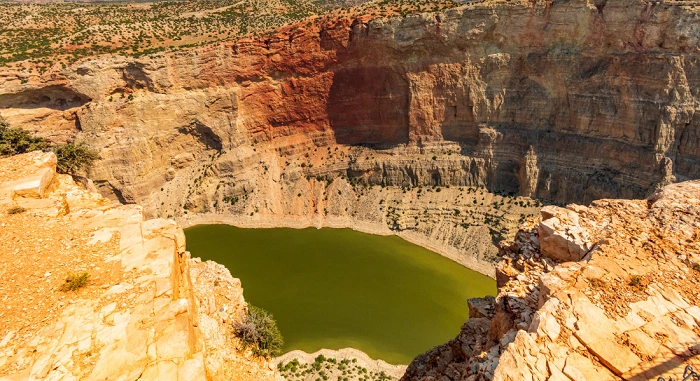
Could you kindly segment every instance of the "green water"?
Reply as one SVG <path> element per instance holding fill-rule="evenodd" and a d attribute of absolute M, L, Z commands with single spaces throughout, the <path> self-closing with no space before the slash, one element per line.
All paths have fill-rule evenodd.
<path fill-rule="evenodd" d="M 463 267 L 450 260 L 395 236 L 380 236 L 361 233 L 347 229 L 245 229 L 224 225 L 201 225 L 186 229 L 187 247 L 194 257 L 215 261 L 226 266 L 234 277 L 241 278 L 245 300 L 272 312 L 285 339 L 284 352 L 296 349 L 313 352 L 323 348 L 336 349 L 351 347 L 364 351 L 373 358 L 396 364 L 408 364 L 412 358 L 436 345 L 444 343 L 455 337 L 468 317 L 467 298 L 496 294 L 495 280 Z"/>

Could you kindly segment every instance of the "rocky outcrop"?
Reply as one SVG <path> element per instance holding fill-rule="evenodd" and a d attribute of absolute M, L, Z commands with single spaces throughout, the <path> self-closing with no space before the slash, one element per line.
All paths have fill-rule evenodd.
<path fill-rule="evenodd" d="M 12 123 L 60 140 L 77 136 L 101 150 L 102 160 L 90 174 L 99 190 L 113 199 L 144 204 L 146 215 L 183 219 L 186 214 L 214 212 L 230 215 L 259 217 L 261 221 L 280 216 L 322 222 L 329 216 L 365 223 L 362 210 L 317 206 L 315 177 L 347 178 L 349 182 L 398 189 L 439 186 L 485 187 L 493 192 L 514 193 L 549 201 L 586 203 L 604 197 L 645 198 L 656 185 L 699 177 L 698 118 L 698 37 L 693 28 L 696 13 L 691 2 L 651 2 L 627 0 L 601 4 L 580 0 L 563 2 L 523 1 L 472 3 L 442 12 L 391 18 L 341 19 L 282 28 L 275 35 L 138 58 L 102 57 L 28 79 L 11 72 L 0 73 L 0 113 Z M 369 221 L 428 240 L 432 235 L 453 236 L 452 242 L 467 242 L 474 232 L 450 232 L 433 223 L 429 233 L 394 223 L 373 207 Z M 366 195 L 341 191 L 340 204 L 352 204 Z M 471 242 L 465 245 L 445 243 L 443 252 L 482 244 Z M 335 151 L 352 146 L 356 155 L 341 157 Z M 476 257 L 490 257 L 483 251 L 470 254 Z"/>
<path fill-rule="evenodd" d="M 434 143 L 455 142 L 452 176 L 436 178 L 400 177 L 397 184 L 386 166 L 376 176 L 386 185 L 485 185 L 494 190 L 512 191 L 560 202 L 587 202 L 605 196 L 641 197 L 656 184 L 676 177 L 680 180 L 697 177 L 698 150 L 695 85 L 698 37 L 690 28 L 696 13 L 687 2 L 654 3 L 627 1 L 597 5 L 582 1 L 565 2 L 484 2 L 436 13 L 386 19 L 335 20 L 330 24 L 286 28 L 268 39 L 240 41 L 142 59 L 100 58 L 23 82 L 11 73 L 3 73 L 0 104 L 7 119 L 51 135 L 56 126 L 42 125 L 43 115 L 75 122 L 75 131 L 104 150 L 104 163 L 92 174 L 121 192 L 128 201 L 141 201 L 165 183 L 172 158 L 186 150 L 202 156 L 205 149 L 245 151 L 228 159 L 258 161 L 249 144 L 258 141 L 262 152 L 273 150 L 285 157 L 310 147 L 333 145 L 375 145 L 382 148 L 412 147 L 432 152 Z"/>
<path fill-rule="evenodd" d="M 0 272 L 3 278 L 0 291 L 2 325 L 0 329 L 0 380 L 167 380 L 251 380 L 274 379 L 274 374 L 264 362 L 239 351 L 229 323 L 241 318 L 246 308 L 240 283 L 220 265 L 191 260 L 185 249 L 185 234 L 173 221 L 161 219 L 144 220 L 141 206 L 118 204 L 104 198 L 94 191 L 78 186 L 70 176 L 55 174 L 56 158 L 53 153 L 34 152 L 0 160 L 0 209 L 3 215 L 0 227 Z M 61 289 L 70 273 L 76 274 L 87 273 L 89 277 L 85 287 L 73 291 Z"/>
<path fill-rule="evenodd" d="M 531 220 L 516 236 L 515 240 L 501 246 L 502 260 L 497 267 L 499 292 L 495 299 L 470 302 L 470 317 L 457 338 L 416 358 L 407 371 L 404 380 L 651 380 L 659 377 L 681 379 L 687 365 L 700 369 L 697 355 L 700 347 L 700 242 L 698 238 L 700 215 L 700 181 L 691 181 L 663 187 L 647 200 L 597 200 L 588 207 L 570 205 L 566 208 L 548 207 L 543 209 L 541 221 Z"/>

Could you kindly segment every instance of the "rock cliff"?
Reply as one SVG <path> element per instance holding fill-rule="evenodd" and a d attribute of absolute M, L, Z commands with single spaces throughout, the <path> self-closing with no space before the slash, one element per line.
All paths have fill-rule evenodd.
<path fill-rule="evenodd" d="M 2 303 L 0 310 L 0 380 L 273 380 L 274 374 L 270 365 L 236 349 L 238 345 L 229 324 L 243 315 L 246 307 L 240 283 L 222 265 L 190 259 L 185 249 L 185 234 L 173 221 L 161 219 L 144 220 L 141 206 L 118 204 L 104 198 L 96 192 L 76 184 L 70 176 L 55 174 L 56 158 L 53 153 L 34 152 L 0 160 L 0 208 L 2 215 L 0 226 L 0 299 Z M 61 289 L 70 273 L 86 273 L 90 276 L 85 287 L 72 291 Z"/>
<path fill-rule="evenodd" d="M 544 207 L 539 221 L 533 220 L 517 233 L 515 240 L 501 246 L 502 259 L 497 268 L 498 296 L 494 298 L 470 300 L 470 317 L 457 338 L 416 358 L 407 370 L 404 380 L 629 380 L 681 379 L 687 365 L 700 370 L 700 336 L 700 180 L 666 186 L 646 200 L 599 200 L 586 207 L 573 204 L 566 207 Z"/>
<path fill-rule="evenodd" d="M 140 58 L 100 57 L 39 76 L 7 71 L 0 73 L 0 113 L 12 123 L 60 140 L 78 137 L 101 149 L 102 161 L 89 175 L 103 194 L 122 201 L 142 203 L 148 216 L 169 216 L 183 222 L 186 215 L 209 213 L 250 217 L 252 225 L 285 216 L 321 226 L 332 218 L 436 241 L 443 251 L 470 252 L 470 257 L 493 257 L 495 246 L 486 247 L 482 241 L 513 235 L 516 224 L 493 226 L 484 218 L 507 221 L 534 214 L 534 209 L 515 211 L 504 218 L 493 209 L 483 210 L 477 219 L 451 218 L 450 224 L 437 224 L 451 209 L 447 204 L 435 209 L 404 202 L 397 206 L 399 215 L 428 215 L 419 225 L 398 223 L 366 192 L 349 191 L 348 185 L 383 185 L 396 195 L 418 187 L 476 187 L 561 203 L 587 203 L 603 197 L 645 198 L 656 185 L 700 177 L 698 118 L 698 38 L 694 2 L 519 1 L 471 3 L 448 11 L 391 18 L 336 19 L 290 26 L 262 37 Z M 496 232 L 489 237 L 468 229 L 472 223 L 489 226 Z M 346 181 L 331 188 L 313 182 L 324 177 Z"/>

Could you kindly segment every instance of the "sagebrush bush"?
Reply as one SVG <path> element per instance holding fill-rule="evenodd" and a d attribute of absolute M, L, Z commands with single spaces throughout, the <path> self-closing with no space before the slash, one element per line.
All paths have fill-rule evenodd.
<path fill-rule="evenodd" d="M 254 354 L 265 357 L 276 356 L 280 354 L 283 343 L 283 338 L 271 313 L 261 308 L 249 304 L 247 313 L 243 321 L 234 323 L 233 327 L 236 335 L 240 340 L 245 349 L 251 348 Z"/>
<path fill-rule="evenodd" d="M 71 142 L 64 144 L 53 144 L 43 138 L 35 136 L 30 132 L 21 128 L 12 128 L 0 115 L 0 157 L 21 154 L 38 150 L 43 151 L 53 151 L 57 157 L 57 172 L 65 174 L 76 175 L 83 175 L 89 170 L 96 160 L 100 158 L 98 153 L 83 142 Z"/>
<path fill-rule="evenodd" d="M 10 215 L 22 213 L 26 211 L 26 208 L 19 206 L 14 206 L 7 209 L 7 214 L 11 214 Z"/>
<path fill-rule="evenodd" d="M 57 157 L 57 172 L 66 174 L 77 175 L 90 169 L 96 160 L 100 158 L 97 152 L 89 147 L 86 143 L 82 142 L 77 143 L 73 142 L 70 142 L 64 145 L 55 146 L 53 150 Z"/>
<path fill-rule="evenodd" d="M 37 150 L 49 150 L 50 144 L 42 138 L 33 136 L 32 132 L 19 128 L 13 128 L 0 116 L 0 156 L 7 156 L 25 153 Z"/>
<path fill-rule="evenodd" d="M 88 272 L 83 272 L 75 274 L 72 273 L 68 275 L 64 284 L 60 288 L 61 291 L 75 291 L 85 286 L 87 283 L 90 276 Z"/>

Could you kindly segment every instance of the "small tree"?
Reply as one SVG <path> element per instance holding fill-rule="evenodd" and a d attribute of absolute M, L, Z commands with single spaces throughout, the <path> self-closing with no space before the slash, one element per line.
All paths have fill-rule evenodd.
<path fill-rule="evenodd" d="M 79 175 L 89 170 L 96 160 L 100 158 L 98 153 L 83 142 L 76 143 L 72 142 L 65 144 L 53 144 L 43 138 L 34 135 L 29 131 L 19 128 L 10 127 L 8 123 L 0 115 L 0 157 L 21 154 L 38 150 L 45 151 L 53 151 L 57 157 L 57 172 L 72 175 Z"/>
<path fill-rule="evenodd" d="M 57 172 L 72 175 L 78 175 L 89 170 L 96 160 L 100 158 L 98 153 L 83 142 L 76 143 L 74 142 L 70 142 L 66 144 L 54 147 L 54 151 L 57 157 Z"/>
<path fill-rule="evenodd" d="M 251 348 L 255 355 L 267 357 L 280 355 L 283 344 L 283 338 L 274 319 L 272 314 L 261 308 L 249 304 L 247 313 L 243 321 L 234 323 L 233 326 L 236 336 L 240 339 L 244 348 Z"/>
<path fill-rule="evenodd" d="M 0 115 L 0 156 L 7 156 L 31 152 L 37 150 L 47 150 L 50 144 L 42 138 L 33 136 L 32 133 L 21 128 L 12 128 Z"/>

